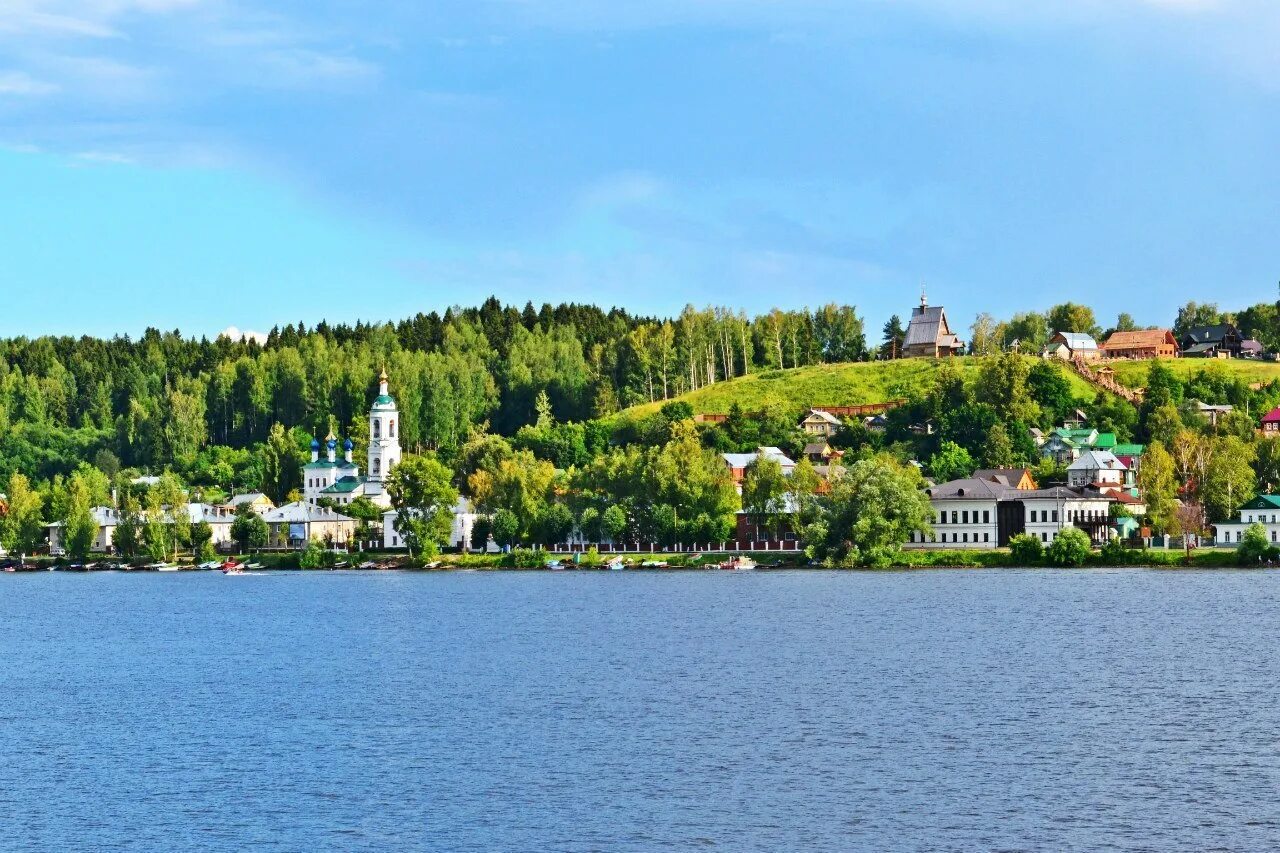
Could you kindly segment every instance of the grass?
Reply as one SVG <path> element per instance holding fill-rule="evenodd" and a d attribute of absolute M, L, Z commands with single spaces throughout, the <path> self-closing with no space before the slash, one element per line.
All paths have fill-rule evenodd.
<path fill-rule="evenodd" d="M 1160 360 L 1172 370 L 1176 376 L 1184 381 L 1203 371 L 1241 379 L 1249 383 L 1259 382 L 1264 383 L 1280 380 L 1280 363 L 1242 359 L 1232 359 L 1226 360 L 1186 358 L 1166 358 Z M 1123 385 L 1134 388 L 1146 387 L 1151 361 L 1119 361 L 1107 362 L 1115 373 L 1116 380 Z"/>
<path fill-rule="evenodd" d="M 813 406 L 838 406 L 885 402 L 927 387 L 941 362 L 933 359 L 916 358 L 887 361 L 817 365 L 799 368 L 761 372 L 718 383 L 681 396 L 677 400 L 689 403 L 696 414 L 725 413 L 735 401 L 743 410 L 752 411 L 780 404 L 800 411 Z M 1076 397 L 1091 400 L 1095 392 L 1092 386 L 1071 371 L 1065 371 Z M 976 374 L 981 360 L 972 356 L 953 359 L 969 378 Z M 650 403 L 628 408 L 620 417 L 639 417 L 656 411 L 662 403 Z"/>

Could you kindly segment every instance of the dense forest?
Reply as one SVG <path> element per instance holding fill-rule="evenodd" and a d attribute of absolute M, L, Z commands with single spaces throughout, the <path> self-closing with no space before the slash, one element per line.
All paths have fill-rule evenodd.
<path fill-rule="evenodd" d="M 403 443 L 409 452 L 432 450 L 451 460 L 473 430 L 486 424 L 493 433 L 510 436 L 539 417 L 537 402 L 543 394 L 555 420 L 580 423 L 609 415 L 634 403 L 664 399 L 755 370 L 868 358 L 862 322 L 853 307 L 829 305 L 814 311 L 773 311 L 757 318 L 723 309 L 685 310 L 678 318 L 659 320 L 583 305 L 504 306 L 492 298 L 479 307 L 419 315 L 399 323 L 276 327 L 265 342 L 197 339 L 149 328 L 138 340 L 53 337 L 0 340 L 0 481 L 16 470 L 39 482 L 69 473 L 80 461 L 90 461 L 111 476 L 122 467 L 151 472 L 172 469 L 192 484 L 230 489 L 262 487 L 261 455 L 249 452 L 266 441 L 277 423 L 305 445 L 304 436 L 334 434 L 363 439 L 365 414 L 381 367 L 387 368 L 401 410 Z"/>

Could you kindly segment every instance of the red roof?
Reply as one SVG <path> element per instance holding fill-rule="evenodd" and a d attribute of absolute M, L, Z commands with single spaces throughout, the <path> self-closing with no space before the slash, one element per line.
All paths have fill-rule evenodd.
<path fill-rule="evenodd" d="M 1280 422 L 1280 407 L 1277 407 L 1269 412 L 1261 418 L 1262 423 L 1275 423 Z"/>

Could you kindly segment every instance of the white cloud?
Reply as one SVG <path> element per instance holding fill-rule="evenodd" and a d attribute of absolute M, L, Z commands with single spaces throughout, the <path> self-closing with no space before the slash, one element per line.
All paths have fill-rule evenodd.
<path fill-rule="evenodd" d="M 264 346 L 267 341 L 268 334 L 250 330 L 241 330 L 233 324 L 219 332 L 218 337 L 225 337 L 238 342 L 245 339 L 253 340 Z"/>
<path fill-rule="evenodd" d="M 18 71 L 11 71 L 7 72 L 0 72 L 0 95 L 40 96 L 54 93 L 60 90 L 59 85 L 36 79 L 26 72 Z"/>

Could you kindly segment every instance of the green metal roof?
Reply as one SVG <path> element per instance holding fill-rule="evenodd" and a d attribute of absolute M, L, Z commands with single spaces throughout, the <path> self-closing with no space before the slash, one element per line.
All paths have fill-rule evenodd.
<path fill-rule="evenodd" d="M 304 467 L 304 470 L 313 470 L 328 469 L 338 467 L 337 463 L 326 460 L 319 460 L 319 461 L 307 463 Z"/>
<path fill-rule="evenodd" d="M 347 494 L 355 491 L 366 482 L 362 478 L 350 476 L 346 476 L 339 479 L 333 484 L 322 490 L 320 494 Z"/>
<path fill-rule="evenodd" d="M 1241 507 L 1241 509 L 1280 509 L 1280 495 L 1260 495 L 1255 498 Z"/>
<path fill-rule="evenodd" d="M 1097 438 L 1092 446 L 1096 449 L 1104 449 L 1109 450 L 1115 447 L 1117 442 L 1115 433 L 1106 432 L 1108 433 L 1099 433 Z"/>
<path fill-rule="evenodd" d="M 390 405 L 395 406 L 395 401 L 393 397 L 386 395 L 380 395 L 374 400 L 373 405 L 375 406 Z"/>
<path fill-rule="evenodd" d="M 1145 451 L 1145 445 L 1130 443 L 1116 444 L 1112 449 L 1112 453 L 1117 456 L 1141 456 Z"/>

